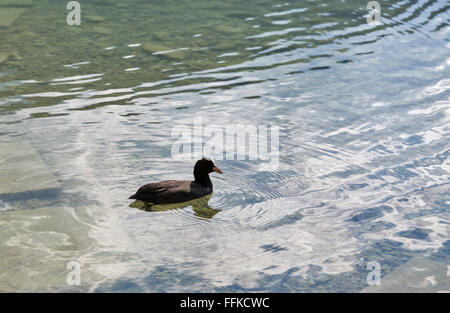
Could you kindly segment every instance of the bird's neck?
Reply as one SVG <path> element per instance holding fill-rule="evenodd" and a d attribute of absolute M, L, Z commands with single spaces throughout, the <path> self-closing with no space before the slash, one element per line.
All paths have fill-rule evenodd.
<path fill-rule="evenodd" d="M 195 182 L 203 186 L 212 186 L 212 182 L 211 181 L 208 173 L 200 173 L 194 172 Z"/>

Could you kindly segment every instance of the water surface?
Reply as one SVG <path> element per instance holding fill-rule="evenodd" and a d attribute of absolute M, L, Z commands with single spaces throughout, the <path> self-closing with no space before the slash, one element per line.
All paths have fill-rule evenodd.
<path fill-rule="evenodd" d="M 323 292 L 358 292 L 367 287 L 368 261 L 380 262 L 382 278 L 417 256 L 449 265 L 450 78 L 449 5 L 447 1 L 381 1 L 382 25 L 367 25 L 366 1 L 193 1 L 90 1 L 81 5 L 81 26 L 67 26 L 65 1 L 36 1 L 9 27 L 0 28 L 0 51 L 8 56 L 0 65 L 0 141 L 31 144 L 62 188 L 58 196 L 0 198 L 0 291 L 103 291 L 198 292 L 216 291 Z M 207 205 L 220 212 L 207 219 L 190 207 L 150 213 L 129 206 L 128 196 L 146 182 L 169 179 L 190 179 L 194 162 L 173 160 L 171 130 L 178 125 L 193 126 L 194 117 L 201 117 L 205 125 L 276 125 L 280 127 L 280 164 L 276 170 L 265 170 L 263 160 L 217 160 L 224 176 L 213 175 L 214 193 Z M 81 286 L 71 286 L 66 283 L 69 261 L 81 263 Z"/>

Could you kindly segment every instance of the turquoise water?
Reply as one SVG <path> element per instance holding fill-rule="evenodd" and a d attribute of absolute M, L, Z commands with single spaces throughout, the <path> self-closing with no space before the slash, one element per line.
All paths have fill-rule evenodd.
<path fill-rule="evenodd" d="M 445 266 L 449 264 L 450 231 L 449 160 L 450 148 L 450 78 L 449 5 L 447 1 L 381 1 L 381 25 L 367 25 L 367 1 L 163 1 L 98 1 L 81 2 L 81 26 L 66 25 L 66 1 L 35 1 L 9 26 L 0 27 L 0 141 L 12 146 L 25 142 L 31 145 L 61 188 L 56 195 L 38 191 L 31 197 L 24 192 L 11 197 L 0 194 L 0 291 L 104 291 L 195 292 L 219 291 L 320 292 L 358 292 L 367 289 L 368 261 L 381 264 L 381 287 L 387 286 L 383 279 L 419 257 Z M 128 196 L 144 183 L 168 179 L 190 179 L 194 160 L 174 160 L 171 150 L 175 140 L 170 133 L 177 126 L 193 127 L 195 117 L 201 117 L 204 125 L 277 125 L 279 129 L 279 167 L 267 170 L 264 160 L 216 160 L 224 175 L 213 175 L 214 193 L 207 205 L 212 214 L 199 213 L 194 206 L 155 212 L 142 211 L 129 206 Z M 71 260 L 80 263 L 81 285 L 69 285 L 66 280 Z M 450 290 L 431 282 L 417 285 L 416 290 Z M 8 179 L 27 181 L 27 172 Z M 0 3 L 0 12 L 12 5 Z M 2 160 L 2 170 L 10 163 Z M 438 283 L 441 273 L 433 273 Z"/>

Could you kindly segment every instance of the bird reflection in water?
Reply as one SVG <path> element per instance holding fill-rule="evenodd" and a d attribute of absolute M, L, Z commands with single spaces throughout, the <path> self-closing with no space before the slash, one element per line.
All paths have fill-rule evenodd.
<path fill-rule="evenodd" d="M 171 210 L 182 209 L 191 206 L 196 216 L 209 219 L 222 210 L 218 209 L 214 209 L 209 206 L 208 202 L 212 195 L 212 193 L 203 197 L 195 199 L 190 201 L 178 203 L 164 204 L 155 204 L 143 202 L 144 201 L 137 200 L 130 204 L 130 207 L 149 212 L 159 212 Z"/>

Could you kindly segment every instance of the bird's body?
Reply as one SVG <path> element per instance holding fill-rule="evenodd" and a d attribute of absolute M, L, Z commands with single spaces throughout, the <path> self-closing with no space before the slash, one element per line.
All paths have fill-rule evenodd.
<path fill-rule="evenodd" d="M 194 169 L 195 181 L 181 180 L 169 180 L 151 183 L 146 184 L 139 188 L 135 194 L 129 197 L 129 199 L 134 199 L 153 204 L 164 204 L 184 202 L 199 198 L 212 193 L 213 189 L 214 188 L 208 174 L 214 171 L 221 174 L 223 172 L 210 160 L 204 158 L 196 162 Z"/>
<path fill-rule="evenodd" d="M 160 182 L 149 183 L 140 187 L 136 193 L 128 199 L 136 199 L 141 201 L 155 204 L 176 203 L 188 201 L 199 198 L 211 193 L 213 189 L 212 184 L 209 186 L 204 186 L 199 184 L 194 181 L 182 180 L 168 180 Z"/>

